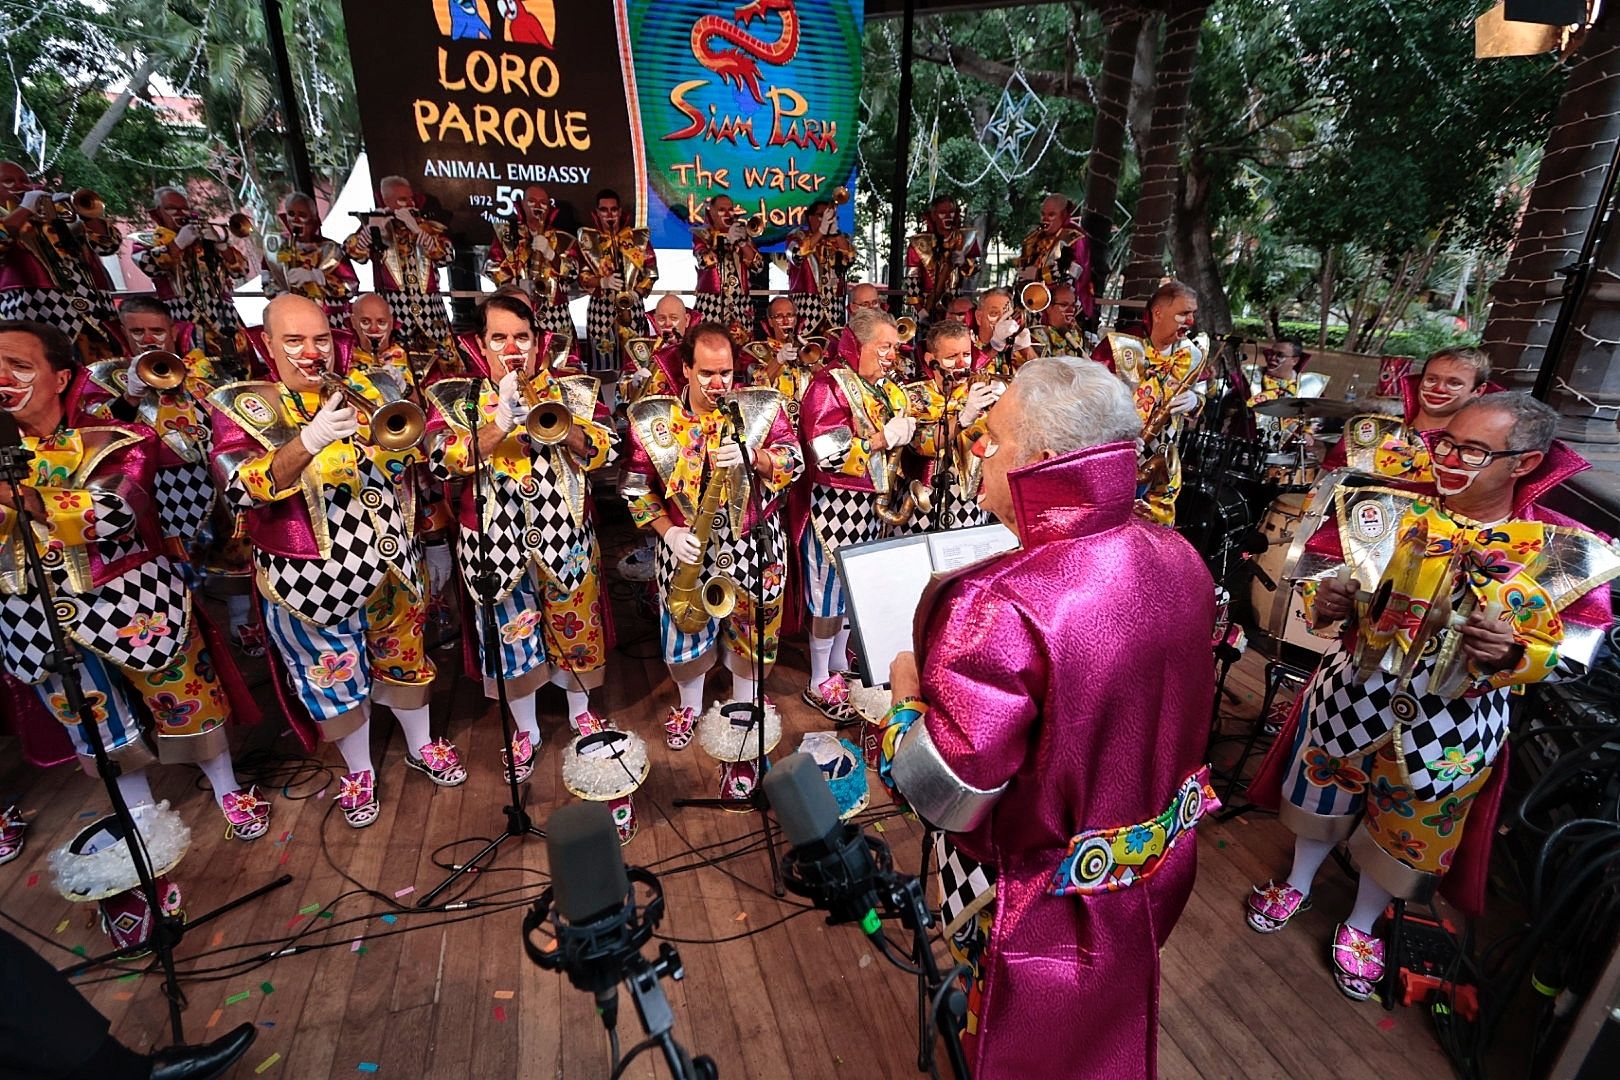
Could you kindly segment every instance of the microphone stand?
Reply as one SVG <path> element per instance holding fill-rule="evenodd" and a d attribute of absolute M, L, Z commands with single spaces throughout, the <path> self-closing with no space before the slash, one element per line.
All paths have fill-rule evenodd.
<path fill-rule="evenodd" d="M 750 703 L 731 703 L 721 708 L 722 714 L 733 720 L 740 716 L 747 716 L 756 733 L 755 778 L 753 788 L 745 799 L 719 798 L 679 798 L 673 801 L 676 807 L 695 807 L 758 812 L 771 873 L 773 894 L 779 898 L 785 896 L 783 878 L 774 840 L 768 801 L 763 791 L 763 783 L 768 765 L 764 737 L 766 712 L 764 687 L 765 677 L 765 629 L 764 590 L 765 552 L 761 551 L 756 573 L 754 596 L 754 632 L 753 697 Z M 730 402 L 733 434 L 744 455 L 744 468 L 753 471 L 752 456 L 747 446 L 740 413 L 734 402 Z M 757 528 L 764 528 L 763 503 L 758 477 L 750 479 L 749 505 Z"/>
<path fill-rule="evenodd" d="M 685 975 L 676 947 L 666 942 L 660 945 L 658 958 L 651 962 L 637 952 L 626 963 L 625 984 L 631 995 L 646 1038 L 623 1057 L 612 1072 L 610 1080 L 616 1080 L 624 1075 L 631 1061 L 643 1050 L 656 1046 L 660 1048 L 674 1080 L 716 1080 L 719 1071 L 712 1059 L 704 1054 L 694 1058 L 671 1035 L 675 1020 L 673 1011 L 659 981 L 665 976 L 680 981 Z"/>
<path fill-rule="evenodd" d="M 500 650 L 500 642 L 495 611 L 495 595 L 498 586 L 493 568 L 488 531 L 485 525 L 485 495 L 478 433 L 480 413 L 476 392 L 464 404 L 468 424 L 472 463 L 471 485 L 474 508 L 479 523 L 478 542 L 479 571 L 472 584 L 479 605 L 486 676 L 494 681 L 507 756 L 511 758 L 513 724 Z M 504 809 L 506 828 L 470 859 L 453 869 L 445 878 L 418 901 L 417 908 L 430 908 L 439 896 L 464 876 L 477 871 L 480 863 L 497 852 L 506 840 L 531 836 L 545 838 L 545 833 L 535 825 L 527 813 L 511 761 L 506 770 L 510 801 Z"/>
<path fill-rule="evenodd" d="M 0 446 L 0 481 L 11 484 L 15 497 L 12 507 L 18 518 L 16 532 L 20 536 L 29 579 L 38 594 L 52 645 L 42 667 L 60 677 L 69 711 L 77 715 L 120 829 L 152 920 L 152 930 L 146 941 L 77 963 L 62 973 L 70 977 L 148 948 L 155 952 L 163 974 L 163 991 L 168 1004 L 169 1022 L 175 1048 L 185 1046 L 182 1012 L 186 1002 L 175 968 L 174 950 L 182 940 L 187 927 L 181 919 L 165 913 L 145 844 L 117 781 L 121 769 L 109 756 L 98 724 L 78 678 L 79 655 L 69 643 L 55 605 L 33 528 L 35 517 L 28 511 L 21 493 L 32 455 L 19 444 Z M 291 874 L 284 875 L 191 921 L 191 928 L 201 925 L 292 881 Z"/>
<path fill-rule="evenodd" d="M 951 985 L 953 972 L 941 974 L 928 934 L 937 921 L 928 907 L 919 877 L 891 872 L 879 875 L 879 897 L 886 909 L 900 919 L 902 925 L 912 932 L 912 955 L 915 962 L 919 996 L 918 1071 L 932 1074 L 934 1070 L 934 1049 L 930 1023 L 944 1040 L 952 1075 L 957 1080 L 968 1080 L 970 1073 L 960 1036 L 960 1029 L 966 1015 L 967 996 L 960 988 Z M 887 947 L 879 944 L 879 952 L 885 952 Z M 870 936 L 881 937 L 879 929 Z"/>

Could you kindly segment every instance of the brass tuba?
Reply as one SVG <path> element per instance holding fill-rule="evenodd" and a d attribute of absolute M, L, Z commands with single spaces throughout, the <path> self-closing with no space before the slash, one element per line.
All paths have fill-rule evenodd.
<path fill-rule="evenodd" d="M 701 631 L 710 619 L 726 617 L 735 609 L 737 595 L 737 585 L 731 578 L 716 576 L 702 581 L 703 564 L 716 516 L 725 512 L 722 506 L 730 478 L 725 470 L 716 470 L 704 486 L 692 531 L 699 547 L 697 560 L 692 563 L 679 562 L 664 601 L 671 620 L 681 633 L 691 635 Z M 733 425 L 734 436 L 741 440 L 741 431 Z"/>
<path fill-rule="evenodd" d="M 420 406 L 402 397 L 379 405 L 372 401 L 341 376 L 327 370 L 319 379 L 324 393 L 336 392 L 367 421 L 370 431 L 370 442 L 379 449 L 394 451 L 403 450 L 420 442 L 425 431 L 426 416 Z"/>

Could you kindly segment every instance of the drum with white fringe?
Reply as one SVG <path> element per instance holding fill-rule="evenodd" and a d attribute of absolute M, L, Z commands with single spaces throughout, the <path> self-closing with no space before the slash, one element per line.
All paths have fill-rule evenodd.
<path fill-rule="evenodd" d="M 721 763 L 719 798 L 730 801 L 742 801 L 749 798 L 758 779 L 756 758 L 760 755 L 759 728 L 752 718 L 753 706 L 750 702 L 737 701 L 713 705 L 701 717 L 697 726 L 699 744 L 707 754 Z M 779 742 L 782 734 L 781 717 L 774 704 L 766 703 L 764 720 L 764 753 L 768 755 Z M 749 808 L 739 807 L 744 813 Z"/>
<path fill-rule="evenodd" d="M 562 757 L 562 774 L 564 786 L 570 793 L 583 800 L 607 802 L 622 844 L 628 844 L 639 829 L 631 796 L 645 780 L 650 768 L 645 742 L 635 733 L 606 728 L 582 733 L 564 749 Z"/>

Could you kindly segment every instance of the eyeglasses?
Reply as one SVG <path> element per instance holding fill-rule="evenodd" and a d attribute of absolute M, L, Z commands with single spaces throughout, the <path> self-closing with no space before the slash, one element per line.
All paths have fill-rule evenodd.
<path fill-rule="evenodd" d="M 1453 453 L 1464 466 L 1474 469 L 1482 468 L 1496 458 L 1518 456 L 1532 451 L 1526 449 L 1516 450 L 1492 450 L 1459 444 L 1447 436 L 1442 435 L 1435 439 L 1431 448 L 1431 456 L 1437 460 L 1451 457 Z"/>

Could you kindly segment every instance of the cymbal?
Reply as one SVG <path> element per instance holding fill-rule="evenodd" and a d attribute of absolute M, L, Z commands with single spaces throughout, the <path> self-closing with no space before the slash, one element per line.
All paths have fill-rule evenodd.
<path fill-rule="evenodd" d="M 1357 407 L 1356 403 L 1330 399 L 1309 397 L 1277 398 L 1254 406 L 1254 412 L 1264 415 L 1283 418 L 1317 417 L 1338 419 L 1350 417 L 1366 410 Z"/>

